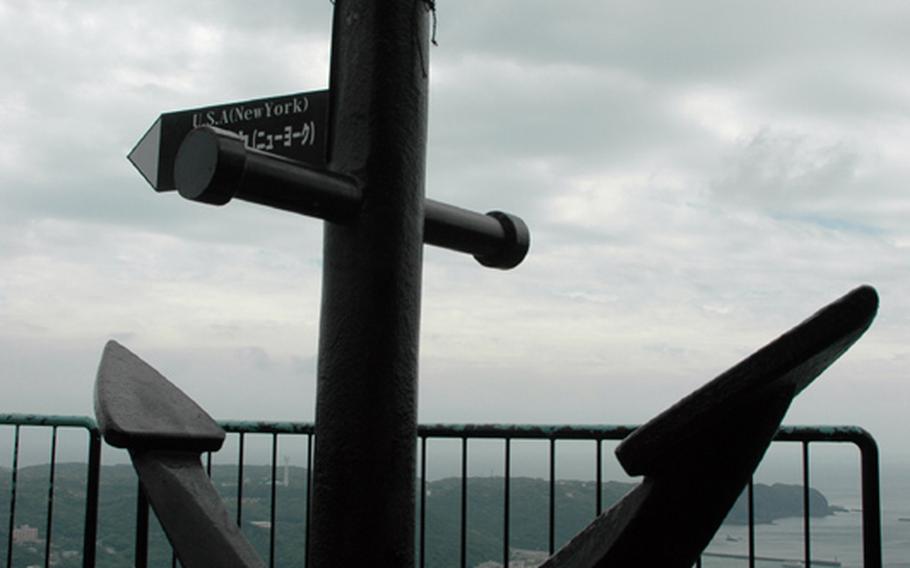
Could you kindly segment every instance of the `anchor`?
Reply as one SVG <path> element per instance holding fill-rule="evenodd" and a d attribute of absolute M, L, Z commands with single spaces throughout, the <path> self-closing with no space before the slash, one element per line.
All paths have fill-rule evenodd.
<path fill-rule="evenodd" d="M 632 432 L 616 449 L 617 458 L 629 475 L 644 475 L 643 482 L 594 521 L 543 564 L 541 568 L 593 568 L 651 566 L 688 567 L 693 564 L 717 530 L 760 461 L 794 397 L 846 351 L 869 327 L 877 310 L 878 298 L 874 288 L 863 286 L 842 297 Z M 202 409 L 152 367 L 113 340 L 104 349 L 96 383 L 96 414 L 104 439 L 114 446 L 127 448 L 149 500 L 184 567 L 212 566 L 262 567 L 262 563 L 232 520 L 200 462 L 200 452 L 219 450 L 225 434 Z M 201 529 L 211 535 L 199 539 Z"/>
<path fill-rule="evenodd" d="M 310 162 L 257 147 L 241 134 L 207 124 L 188 131 L 175 155 L 150 154 L 173 166 L 164 176 L 184 198 L 211 205 L 224 205 L 236 198 L 324 220 L 323 291 L 320 322 L 312 512 L 308 544 L 311 565 L 322 568 L 357 566 L 412 568 L 414 564 L 417 363 L 423 243 L 471 254 L 484 266 L 503 269 L 518 267 L 529 251 L 530 233 L 521 218 L 505 212 L 477 213 L 424 198 L 431 0 L 335 0 L 324 156 Z M 794 397 L 851 346 L 870 325 L 879 304 L 875 290 L 864 285 L 831 304 L 633 432 L 617 449 L 617 458 L 629 474 L 645 476 L 641 484 L 546 561 L 547 568 L 586 567 L 692 566 L 759 462 Z M 106 442 L 128 449 L 143 488 L 182 564 L 187 568 L 263 566 L 262 561 L 232 521 L 201 465 L 200 453 L 220 449 L 225 434 L 204 410 L 142 359 L 114 341 L 104 348 L 96 383 L 96 415 Z M 315 140 L 315 126 L 308 126 L 306 140 Z M 289 102 L 288 113 L 306 105 Z"/>

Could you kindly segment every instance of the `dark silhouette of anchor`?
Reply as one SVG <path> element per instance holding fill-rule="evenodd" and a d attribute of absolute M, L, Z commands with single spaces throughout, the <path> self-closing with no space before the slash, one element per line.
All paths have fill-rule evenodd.
<path fill-rule="evenodd" d="M 877 311 L 878 297 L 874 289 L 865 285 L 838 299 L 634 431 L 615 451 L 619 461 L 629 475 L 644 475 L 643 482 L 560 549 L 543 566 L 547 568 L 641 567 L 652 566 L 689 568 L 707 545 L 759 463 L 794 397 L 839 357 L 867 330 Z M 225 434 L 205 411 L 147 363 L 113 340 L 104 348 L 96 384 L 96 416 L 106 442 L 128 450 L 145 492 L 183 566 L 187 568 L 222 567 L 259 567 L 264 565 L 231 518 L 203 468 L 200 454 L 220 449 Z"/>

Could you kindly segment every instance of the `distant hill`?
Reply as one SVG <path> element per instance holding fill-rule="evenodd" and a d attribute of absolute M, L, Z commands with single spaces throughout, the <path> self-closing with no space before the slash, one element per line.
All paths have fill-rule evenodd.
<path fill-rule="evenodd" d="M 130 465 L 102 466 L 99 514 L 97 568 L 119 568 L 133 564 L 137 492 L 137 479 Z M 86 464 L 61 463 L 56 466 L 53 500 L 52 563 L 59 568 L 81 567 L 86 475 Z M 467 481 L 467 560 L 470 567 L 501 558 L 503 535 L 503 477 L 472 477 Z M 461 478 L 449 478 L 427 483 L 426 558 L 428 568 L 458 566 L 460 551 Z M 305 545 L 307 471 L 302 467 L 289 467 L 288 484 L 284 485 L 284 468 L 278 468 L 276 492 L 276 567 L 299 566 Z M 532 551 L 547 550 L 549 538 L 549 481 L 515 476 L 510 483 L 511 498 L 509 536 L 511 549 Z M 25 467 L 18 471 L 15 525 L 37 527 L 40 541 L 17 543 L 14 547 L 13 568 L 44 564 L 49 465 Z M 243 530 L 263 557 L 268 558 L 271 491 L 271 466 L 244 466 L 241 498 Z M 560 480 L 555 483 L 555 543 L 558 547 L 594 519 L 597 488 L 595 482 Z M 755 485 L 756 522 L 763 523 L 802 514 L 802 489 L 799 485 Z M 237 516 L 238 472 L 234 465 L 215 465 L 211 476 L 233 516 Z M 153 516 L 150 538 L 149 566 L 171 566 L 171 551 Z M 610 481 L 602 485 L 604 510 L 623 496 L 635 484 Z M 0 519 L 9 519 L 11 471 L 0 468 Z M 813 516 L 829 515 L 835 511 L 820 492 L 810 489 L 810 511 Z M 745 498 L 740 498 L 726 521 L 738 525 L 746 522 Z M 9 523 L 0 522 L 0 539 L 5 543 Z"/>
<path fill-rule="evenodd" d="M 466 542 L 468 565 L 473 566 L 488 560 L 502 560 L 503 504 L 503 477 L 475 478 L 468 479 L 467 525 L 469 529 Z M 460 552 L 460 520 L 461 478 L 451 478 L 428 483 L 426 552 L 428 566 L 456 566 Z M 547 550 L 549 541 L 549 480 L 512 477 L 510 485 L 510 548 L 527 551 Z M 596 482 L 560 480 L 555 484 L 554 513 L 555 527 L 554 542 L 557 549 L 587 525 L 596 515 Z M 779 484 L 755 484 L 754 489 L 755 518 L 757 523 L 769 523 L 782 518 L 803 516 L 802 486 Z M 610 481 L 602 485 L 604 511 L 638 484 Z M 810 488 L 810 514 L 815 517 L 833 514 L 836 510 L 819 491 Z M 745 492 L 735 504 L 725 522 L 731 524 L 744 524 L 748 522 Z"/>
<path fill-rule="evenodd" d="M 793 485 L 776 483 L 772 485 L 758 483 L 754 485 L 754 517 L 757 524 L 772 523 L 776 520 L 791 517 L 803 517 L 803 487 L 799 485 Z M 819 491 L 810 487 L 809 492 L 809 509 L 810 517 L 822 517 L 834 514 L 845 509 L 830 504 L 825 496 Z M 748 523 L 747 497 L 743 493 L 726 519 L 726 523 L 744 525 Z"/>

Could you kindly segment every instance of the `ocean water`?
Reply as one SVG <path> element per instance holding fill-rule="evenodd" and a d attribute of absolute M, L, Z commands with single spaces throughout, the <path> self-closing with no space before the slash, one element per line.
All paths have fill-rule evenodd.
<path fill-rule="evenodd" d="M 843 507 L 848 510 L 828 517 L 810 519 L 810 553 L 812 561 L 837 561 L 844 568 L 863 568 L 862 505 L 858 472 L 845 471 L 842 466 L 837 468 L 815 465 L 810 485 L 823 492 L 831 504 Z M 910 568 L 910 522 L 900 518 L 910 519 L 910 464 L 882 464 L 881 481 L 882 565 L 887 568 Z M 804 558 L 803 518 L 786 518 L 767 525 L 755 525 L 755 553 L 757 558 L 765 557 L 776 559 L 755 561 L 756 568 L 779 568 L 789 565 L 799 565 Z M 702 564 L 703 568 L 744 568 L 748 566 L 748 560 L 723 557 L 714 557 L 709 554 L 748 555 L 748 528 L 744 526 L 723 525 L 707 548 Z"/>
<path fill-rule="evenodd" d="M 845 568 L 863 567 L 862 514 L 860 453 L 854 445 L 847 443 L 810 444 L 809 485 L 822 492 L 831 504 L 847 510 L 828 517 L 810 519 L 810 552 L 812 560 L 837 561 Z M 882 452 L 880 468 L 882 548 L 883 567 L 888 568 L 910 568 L 910 521 L 899 521 L 910 516 L 910 460 L 897 461 L 890 453 Z M 781 568 L 787 564 L 798 566 L 804 558 L 803 519 L 799 518 L 780 519 L 773 524 L 757 525 L 755 529 L 755 552 L 758 557 L 769 557 L 780 560 L 755 562 L 757 568 Z M 803 485 L 802 446 L 797 443 L 780 443 L 772 445 L 754 476 L 755 483 Z M 590 442 L 559 442 L 557 479 L 591 480 L 594 463 Z M 544 479 L 548 478 L 546 444 L 535 441 L 512 443 L 512 475 Z M 477 476 L 502 475 L 501 462 L 502 441 L 472 441 L 468 475 Z M 460 446 L 454 441 L 435 441 L 430 449 L 431 467 L 428 478 L 435 479 L 460 475 Z M 748 529 L 744 526 L 724 525 L 708 547 L 707 552 L 744 556 L 748 554 Z M 639 481 L 625 476 L 612 455 L 612 447 L 605 445 L 603 456 L 604 480 Z M 701 564 L 706 568 L 748 568 L 748 560 L 705 556 Z"/>

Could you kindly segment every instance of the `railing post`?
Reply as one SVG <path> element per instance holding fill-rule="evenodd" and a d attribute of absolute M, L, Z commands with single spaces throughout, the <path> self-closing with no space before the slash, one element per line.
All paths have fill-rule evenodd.
<path fill-rule="evenodd" d="M 804 557 L 804 562 L 807 566 L 811 565 L 811 528 L 810 520 L 811 516 L 810 503 L 810 473 L 809 450 L 809 441 L 805 440 L 801 442 L 802 456 L 803 484 L 803 507 L 804 511 L 803 522 L 803 533 L 804 539 L 803 543 Z"/>
<path fill-rule="evenodd" d="M 52 425 L 49 474 L 48 485 L 47 508 L 45 531 L 44 566 L 48 568 L 50 564 L 52 535 L 53 533 L 53 519 L 54 507 L 55 485 L 58 425 Z"/>
<path fill-rule="evenodd" d="M 7 544 L 6 567 L 13 567 L 13 536 L 15 525 L 15 517 L 17 493 L 18 466 L 20 437 L 21 427 L 17 424 L 14 431 L 13 453 L 11 478 L 10 487 L 10 500 L 8 529 Z"/>
<path fill-rule="evenodd" d="M 877 444 L 871 436 L 864 432 L 863 436 L 859 437 L 856 442 L 861 452 L 861 467 L 863 531 L 863 546 L 864 568 L 881 568 L 883 561 L 881 547 L 882 538 L 881 533 L 881 520 L 879 456 Z"/>
<path fill-rule="evenodd" d="M 99 431 L 95 426 L 88 428 L 89 441 L 87 473 L 86 502 L 83 541 L 83 568 L 94 568 L 96 559 L 96 549 L 100 481 L 101 445 L 101 436 Z"/>
<path fill-rule="evenodd" d="M 335 0 L 330 78 L 329 169 L 354 180 L 362 192 L 361 213 L 345 224 L 325 223 L 324 258 L 316 411 L 316 437 L 310 555 L 313 567 L 361 566 L 410 568 L 414 566 L 417 365 L 424 211 L 424 176 L 427 120 L 428 34 L 429 3 L 424 0 Z"/>
<path fill-rule="evenodd" d="M 135 533 L 134 568 L 146 568 L 148 561 L 149 504 L 143 487 L 141 482 L 137 482 L 136 520 Z"/>

